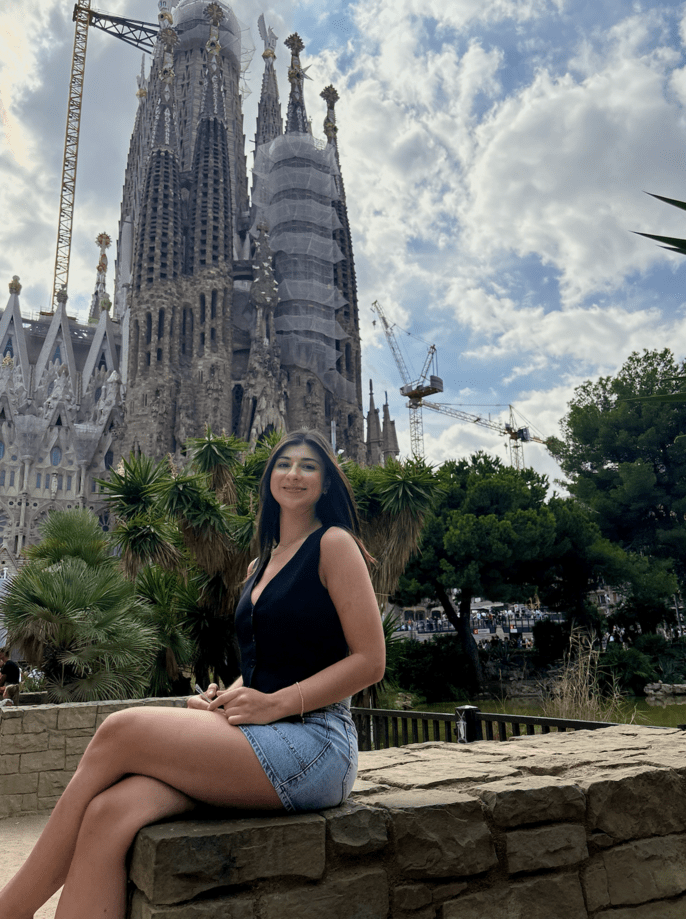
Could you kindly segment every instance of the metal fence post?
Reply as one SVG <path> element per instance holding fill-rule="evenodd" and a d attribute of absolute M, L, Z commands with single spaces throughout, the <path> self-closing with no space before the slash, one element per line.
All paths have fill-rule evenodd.
<path fill-rule="evenodd" d="M 479 721 L 476 716 L 480 711 L 479 707 L 468 705 L 456 707 L 455 711 L 456 717 L 456 726 L 458 742 L 464 744 L 473 742 L 479 739 L 481 734 Z"/>

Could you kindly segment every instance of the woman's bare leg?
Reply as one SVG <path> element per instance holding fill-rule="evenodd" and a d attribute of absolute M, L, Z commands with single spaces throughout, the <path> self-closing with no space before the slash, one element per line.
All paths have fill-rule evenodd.
<path fill-rule="evenodd" d="M 126 905 L 126 855 L 138 831 L 147 824 L 192 810 L 196 803 L 184 794 L 157 780 L 144 776 L 137 775 L 125 778 L 94 798 L 87 809 L 82 822 L 70 868 L 54 919 L 95 919 L 100 916 L 115 919 L 124 916 Z"/>
<path fill-rule="evenodd" d="M 31 919 L 36 909 L 64 884 L 70 869 L 81 825 L 88 806 L 95 797 L 127 775 L 142 775 L 157 779 L 194 799 L 219 806 L 281 809 L 282 805 L 244 734 L 220 713 L 185 709 L 142 707 L 124 710 L 110 715 L 98 730 L 83 756 L 76 772 L 53 811 L 49 821 L 25 864 L 0 893 L 0 916 L 11 916 L 15 919 Z"/>

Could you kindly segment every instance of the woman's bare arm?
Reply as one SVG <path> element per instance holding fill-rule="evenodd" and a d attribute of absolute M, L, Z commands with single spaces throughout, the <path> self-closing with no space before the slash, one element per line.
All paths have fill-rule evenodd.
<path fill-rule="evenodd" d="M 300 713 L 304 702 L 304 711 L 311 711 L 341 700 L 380 680 L 385 670 L 385 645 L 380 614 L 367 568 L 357 543 L 346 531 L 333 526 L 321 537 L 320 576 L 336 608 L 350 652 L 348 656 L 301 682 L 300 687 L 293 685 L 271 694 L 264 694 L 252 689 L 240 687 L 220 693 L 211 708 L 223 706 L 231 723 L 267 723 Z"/>

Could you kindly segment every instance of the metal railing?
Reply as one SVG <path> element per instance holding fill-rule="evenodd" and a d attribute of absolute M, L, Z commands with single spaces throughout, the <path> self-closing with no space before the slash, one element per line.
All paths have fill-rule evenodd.
<path fill-rule="evenodd" d="M 618 723 L 555 718 L 549 717 L 481 712 L 476 706 L 466 706 L 456 707 L 457 729 L 460 744 L 484 740 L 506 741 L 511 736 L 533 735 L 536 733 L 547 734 L 554 730 L 558 732 L 565 732 L 569 730 L 595 730 L 616 725 Z M 537 733 L 536 727 L 541 728 Z"/>
<path fill-rule="evenodd" d="M 351 711 L 358 733 L 359 749 L 363 751 L 386 749 L 402 746 L 409 744 L 435 741 L 456 742 L 458 738 L 456 716 L 452 714 L 429 712 L 372 709 L 353 707 Z"/>

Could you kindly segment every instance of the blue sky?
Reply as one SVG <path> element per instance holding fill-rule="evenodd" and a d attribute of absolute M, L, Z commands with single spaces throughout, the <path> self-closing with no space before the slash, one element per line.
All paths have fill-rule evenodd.
<path fill-rule="evenodd" d="M 400 376 L 370 306 L 377 299 L 393 322 L 416 337 L 398 333 L 409 362 L 419 371 L 429 342 L 438 346 L 438 368 L 446 386 L 441 401 L 505 419 L 508 403 L 543 436 L 554 434 L 577 384 L 616 371 L 634 349 L 671 347 L 679 359 L 686 355 L 686 261 L 630 231 L 686 235 L 686 215 L 645 195 L 644 191 L 686 199 L 686 7 L 684 3 L 614 0 L 373 0 L 328 3 L 287 0 L 260 6 L 241 0 L 232 7 L 260 45 L 255 21 L 261 11 L 278 36 L 277 62 L 283 106 L 288 98 L 286 36 L 296 29 L 305 40 L 304 65 L 310 65 L 306 99 L 315 134 L 321 135 L 324 108 L 318 92 L 331 82 L 339 89 L 339 140 L 356 256 L 363 351 L 363 392 L 373 376 L 378 406 L 387 390 L 404 454 L 409 452 L 408 414 L 399 392 Z M 20 274 L 26 312 L 47 308 L 53 268 L 69 67 L 73 40 L 72 5 L 59 0 L 1 0 L 0 25 L 0 282 Z M 96 235 L 103 230 L 116 237 L 123 172 L 135 109 L 140 53 L 94 29 L 89 38 L 70 281 L 70 306 L 84 317 L 95 281 Z M 504 438 L 488 429 L 424 412 L 426 456 L 435 463 L 485 448 L 506 459 Z M 253 91 L 244 107 L 249 164 L 262 64 L 259 47 L 246 78 Z M 156 0 L 102 0 L 97 8 L 150 21 L 156 20 Z M 526 446 L 525 461 L 554 479 L 560 472 L 542 446 Z"/>

